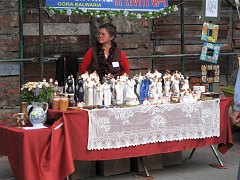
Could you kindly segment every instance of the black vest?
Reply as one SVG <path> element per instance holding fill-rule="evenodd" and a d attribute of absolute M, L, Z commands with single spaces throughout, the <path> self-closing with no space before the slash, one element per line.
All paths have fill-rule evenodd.
<path fill-rule="evenodd" d="M 114 58 L 111 63 L 110 63 L 108 68 L 105 68 L 110 72 L 106 72 L 106 74 L 110 73 L 116 77 L 120 75 L 119 74 L 121 70 L 120 64 L 121 56 L 121 49 L 117 47 L 115 50 L 114 55 L 115 53 Z M 92 47 L 92 56 L 91 63 L 89 67 L 88 72 L 91 73 L 95 70 L 96 70 L 98 74 L 100 74 L 99 72 L 100 70 L 98 61 L 97 56 L 96 47 Z M 119 62 L 119 67 L 113 67 L 112 62 Z"/>

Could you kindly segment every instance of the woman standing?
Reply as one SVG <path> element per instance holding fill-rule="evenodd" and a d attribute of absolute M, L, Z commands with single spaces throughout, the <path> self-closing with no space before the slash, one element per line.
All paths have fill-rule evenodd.
<path fill-rule="evenodd" d="M 90 75 L 95 69 L 100 78 L 100 81 L 102 81 L 104 76 L 110 73 L 116 78 L 117 77 L 129 72 L 129 66 L 128 61 L 124 52 L 117 45 L 115 41 L 116 35 L 116 27 L 110 23 L 106 23 L 99 27 L 98 34 L 98 40 L 97 45 L 88 49 L 80 66 L 79 71 L 82 74 L 88 71 Z"/>

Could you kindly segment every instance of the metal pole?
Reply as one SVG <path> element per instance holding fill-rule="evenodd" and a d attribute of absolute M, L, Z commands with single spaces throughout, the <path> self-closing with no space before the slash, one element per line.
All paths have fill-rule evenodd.
<path fill-rule="evenodd" d="M 41 82 L 43 80 L 44 64 L 44 51 L 43 36 L 43 0 L 39 0 L 39 53 L 40 69 L 40 78 Z"/>
<path fill-rule="evenodd" d="M 210 145 L 211 148 L 214 153 L 214 154 L 217 159 L 219 163 L 222 167 L 224 166 L 223 163 L 219 157 L 219 156 L 213 145 Z"/>
<path fill-rule="evenodd" d="M 184 22 L 185 24 L 184 19 L 184 5 L 183 0 L 181 0 L 180 3 L 181 3 L 180 7 L 181 13 L 180 18 L 181 16 L 181 54 L 184 54 L 184 39 L 185 41 L 184 34 Z M 181 56 L 181 64 L 182 74 L 185 75 L 185 70 L 184 57 Z"/>
<path fill-rule="evenodd" d="M 19 58 L 22 59 L 23 59 L 23 20 L 22 5 L 22 0 L 19 0 Z M 24 82 L 24 64 L 21 60 L 20 65 L 20 87 Z"/>
<path fill-rule="evenodd" d="M 147 177 L 149 177 L 150 176 L 148 171 L 143 161 L 142 157 L 139 157 L 140 162 L 144 170 L 144 172 L 145 172 Z"/>

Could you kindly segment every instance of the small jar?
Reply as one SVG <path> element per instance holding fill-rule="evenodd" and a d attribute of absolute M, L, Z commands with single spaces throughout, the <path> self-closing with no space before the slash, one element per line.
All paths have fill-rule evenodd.
<path fill-rule="evenodd" d="M 65 111 L 66 111 L 68 107 L 69 101 L 67 97 L 64 96 L 60 98 L 60 110 Z"/>
<path fill-rule="evenodd" d="M 52 109 L 55 110 L 60 110 L 60 97 L 58 96 L 54 96 L 52 102 Z"/>
<path fill-rule="evenodd" d="M 76 103 L 74 99 L 74 94 L 70 94 L 72 95 L 69 95 L 69 107 L 75 107 L 76 105 Z"/>

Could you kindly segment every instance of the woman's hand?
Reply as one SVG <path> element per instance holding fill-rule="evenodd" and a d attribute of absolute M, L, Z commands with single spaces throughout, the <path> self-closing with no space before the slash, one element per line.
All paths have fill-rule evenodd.
<path fill-rule="evenodd" d="M 233 117 L 233 123 L 235 124 L 240 123 L 240 111 L 234 111 L 233 114 L 232 119 Z"/>

